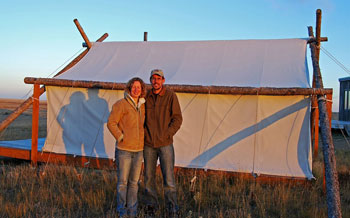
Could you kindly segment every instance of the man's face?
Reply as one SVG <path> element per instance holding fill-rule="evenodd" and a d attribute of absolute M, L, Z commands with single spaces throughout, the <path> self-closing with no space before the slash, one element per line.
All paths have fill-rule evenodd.
<path fill-rule="evenodd" d="M 164 78 L 160 76 L 155 74 L 156 75 L 152 75 L 151 80 L 152 88 L 156 91 L 157 91 L 161 90 L 163 85 L 165 81 L 165 79 Z"/>

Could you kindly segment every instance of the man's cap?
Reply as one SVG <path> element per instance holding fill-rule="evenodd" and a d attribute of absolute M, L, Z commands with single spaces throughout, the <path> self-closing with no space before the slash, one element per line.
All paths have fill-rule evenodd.
<path fill-rule="evenodd" d="M 152 77 L 154 75 L 158 75 L 164 78 L 164 74 L 162 70 L 160 69 L 155 69 L 151 71 L 151 73 L 150 77 Z"/>

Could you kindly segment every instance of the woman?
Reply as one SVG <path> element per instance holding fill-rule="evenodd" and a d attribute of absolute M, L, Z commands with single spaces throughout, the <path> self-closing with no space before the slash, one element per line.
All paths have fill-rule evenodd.
<path fill-rule="evenodd" d="M 137 204 L 138 183 L 140 175 L 143 155 L 144 139 L 144 131 L 145 109 L 144 105 L 145 101 L 144 97 L 146 92 L 145 89 L 145 85 L 142 79 L 135 77 L 128 81 L 125 89 L 124 98 L 116 102 L 113 106 L 107 124 L 108 128 L 116 140 L 116 144 L 115 155 L 117 167 L 117 175 L 118 179 L 117 184 L 117 213 L 121 216 L 127 215 L 132 216 L 136 216 L 137 212 Z"/>

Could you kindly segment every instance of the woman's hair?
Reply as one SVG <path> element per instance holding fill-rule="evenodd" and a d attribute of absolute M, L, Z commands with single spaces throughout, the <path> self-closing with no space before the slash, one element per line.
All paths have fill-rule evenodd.
<path fill-rule="evenodd" d="M 145 97 L 146 93 L 146 88 L 145 84 L 142 79 L 138 77 L 135 77 L 131 79 L 127 82 L 125 89 L 126 92 L 130 93 L 131 91 L 131 89 L 135 81 L 139 81 L 141 85 L 141 93 L 140 97 Z"/>

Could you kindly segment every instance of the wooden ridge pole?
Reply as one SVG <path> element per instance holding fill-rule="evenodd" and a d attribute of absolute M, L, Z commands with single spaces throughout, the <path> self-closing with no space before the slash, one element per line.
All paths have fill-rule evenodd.
<path fill-rule="evenodd" d="M 323 89 L 301 88 L 285 88 L 263 87 L 258 88 L 256 87 L 239 87 L 217 86 L 186 85 L 167 84 L 166 87 L 176 92 L 182 93 L 219 94 L 228 94 L 251 95 L 274 95 L 278 96 L 285 95 L 301 95 L 324 94 L 331 94 L 333 89 Z M 125 83 L 104 82 L 96 81 L 72 80 L 63 79 L 47 78 L 40 78 L 26 77 L 24 80 L 25 83 L 30 84 L 42 84 L 48 86 L 72 87 L 75 88 L 96 88 L 118 90 L 125 90 Z M 146 85 L 148 89 L 151 85 Z"/>
<path fill-rule="evenodd" d="M 31 96 L 20 105 L 4 120 L 0 123 L 0 132 L 2 131 L 9 125 L 21 114 L 26 110 L 32 105 L 32 96 Z M 88 53 L 88 49 L 86 49 L 75 58 L 65 67 L 54 76 L 55 77 L 65 72 L 71 68 L 77 63 Z M 98 39 L 97 42 L 101 42 L 105 40 L 108 36 L 108 34 L 106 33 Z M 45 91 L 45 86 L 42 86 L 40 89 L 40 95 L 42 95 Z"/>
<path fill-rule="evenodd" d="M 328 211 L 328 217 L 342 217 L 340 200 L 339 187 L 338 177 L 336 169 L 336 162 L 334 150 L 334 146 L 330 128 L 325 95 L 323 93 L 322 95 L 318 94 L 317 99 L 319 108 L 320 124 L 321 135 L 323 147 L 324 163 L 325 168 L 326 186 L 327 205 Z M 316 44 L 311 42 L 310 46 L 313 68 L 314 75 L 316 88 L 320 88 L 323 89 L 323 83 L 317 55 L 317 41 Z M 318 25 L 317 29 L 320 30 L 321 20 L 321 11 L 319 8 L 317 11 L 317 20 L 316 24 Z M 319 30 L 317 36 L 316 34 L 316 39 L 320 37 L 320 32 Z"/>

